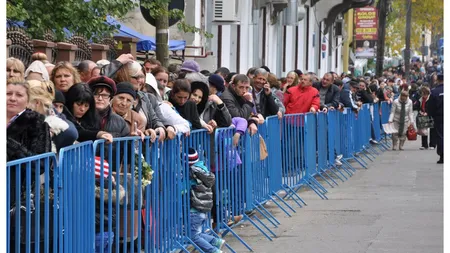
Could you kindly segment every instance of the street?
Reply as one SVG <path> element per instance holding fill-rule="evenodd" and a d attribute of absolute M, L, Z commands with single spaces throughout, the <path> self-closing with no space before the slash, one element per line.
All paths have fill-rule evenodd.
<path fill-rule="evenodd" d="M 435 164 L 438 159 L 435 150 L 419 150 L 420 144 L 420 139 L 414 142 L 406 142 L 404 151 L 388 151 L 382 154 L 370 165 L 368 171 L 355 165 L 358 171 L 346 182 L 339 182 L 339 186 L 332 188 L 326 185 L 329 200 L 322 200 L 310 190 L 306 191 L 300 191 L 299 195 L 307 202 L 308 206 L 301 208 L 295 206 L 297 212 L 289 218 L 273 204 L 269 204 L 269 209 L 281 223 L 280 227 L 272 229 L 279 238 L 273 238 L 273 242 L 268 241 L 262 234 L 247 222 L 233 230 L 253 248 L 254 252 L 275 252 L 279 253 L 290 252 L 315 253 L 329 252 L 338 253 L 370 253 L 389 252 L 426 253 L 443 252 L 443 166 Z M 228 235 L 225 239 L 237 252 L 249 252 L 240 242 Z M 267 224 L 267 220 L 262 220 Z"/>

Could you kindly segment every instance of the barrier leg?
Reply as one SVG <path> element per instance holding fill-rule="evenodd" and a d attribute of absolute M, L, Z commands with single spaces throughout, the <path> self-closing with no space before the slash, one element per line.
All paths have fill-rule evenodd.
<path fill-rule="evenodd" d="M 281 186 L 283 187 L 282 188 L 286 190 L 287 194 L 283 197 L 285 198 L 287 197 L 288 199 L 291 198 L 295 201 L 299 207 L 302 207 L 300 203 L 297 202 L 297 201 L 293 196 L 297 197 L 297 199 L 301 201 L 305 206 L 307 205 L 305 201 L 290 187 L 286 184 L 285 184 Z"/>
<path fill-rule="evenodd" d="M 225 243 L 225 245 L 232 253 L 236 253 L 234 249 L 227 243 Z M 212 229 L 210 230 L 213 235 L 217 238 L 222 238 Z"/>
<path fill-rule="evenodd" d="M 325 174 L 337 187 L 338 185 L 338 183 L 333 179 L 328 172 L 329 171 L 334 175 L 340 179 L 342 179 L 336 174 L 329 168 L 330 169 L 325 170 L 327 169 L 320 169 L 324 172 L 322 173 Z M 334 186 L 330 186 L 333 188 L 334 188 Z"/>
<path fill-rule="evenodd" d="M 292 217 L 290 213 L 281 206 L 270 194 L 268 197 L 284 212 L 290 217 Z M 296 211 L 286 202 L 279 196 L 274 192 L 271 193 L 274 195 L 281 201 L 289 208 L 295 213 Z"/>
<path fill-rule="evenodd" d="M 344 181 L 349 179 L 346 177 L 345 176 L 338 168 L 333 165 L 329 165 L 329 171 L 335 175 L 335 177 L 339 178 L 342 182 L 346 182 Z M 336 173 L 335 171 L 337 171 L 342 177 L 341 177 L 337 174 Z M 343 177 L 344 177 L 344 179 L 342 178 Z"/>
<path fill-rule="evenodd" d="M 261 228 L 248 216 L 245 213 L 244 215 L 244 220 L 247 220 L 261 232 L 268 240 L 272 241 L 272 238 Z M 275 237 L 277 236 L 256 216 L 254 216 L 256 220 L 257 220 Z"/>
<path fill-rule="evenodd" d="M 184 239 L 191 245 L 194 246 L 195 249 L 201 253 L 204 253 L 204 251 L 199 248 L 189 237 L 185 237 Z M 184 247 L 183 243 L 182 243 L 178 241 L 176 242 L 178 246 L 179 248 L 180 246 L 180 249 L 184 252 L 185 252 L 189 253 L 190 251 L 186 248 Z"/>
<path fill-rule="evenodd" d="M 314 186 L 314 184 L 310 181 L 313 181 L 309 178 L 307 179 L 303 179 L 304 182 L 306 186 L 307 186 L 315 192 L 319 197 L 323 199 L 327 199 L 327 197 L 323 194 L 319 191 L 321 190 L 316 188 L 318 186 Z M 302 185 L 295 190 L 296 191 L 298 191 L 301 187 Z"/>
<path fill-rule="evenodd" d="M 349 168 L 353 173 L 356 172 L 356 169 L 352 166 L 351 165 L 348 161 L 349 160 L 347 157 L 346 159 L 342 159 L 341 162 L 344 163 L 342 164 L 346 166 L 346 168 Z M 351 177 L 353 174 L 350 174 Z"/>
<path fill-rule="evenodd" d="M 363 158 L 358 158 L 354 155 L 352 155 L 353 159 L 363 167 L 363 168 L 368 169 L 367 167 L 367 163 L 366 163 L 361 159 Z"/>
<path fill-rule="evenodd" d="M 254 205 L 254 208 L 270 222 L 273 226 L 277 228 L 281 223 L 262 205 L 260 204 L 256 204 L 258 205 Z"/>
<path fill-rule="evenodd" d="M 317 180 L 315 177 L 316 176 L 310 176 L 309 179 L 309 181 L 315 184 L 321 191 L 324 196 L 327 192 L 328 194 L 328 192 L 324 186 L 321 186 L 323 185 L 319 182 Z"/>
<path fill-rule="evenodd" d="M 322 179 L 323 180 L 331 187 L 334 188 L 334 185 L 333 185 L 322 175 L 325 174 L 325 171 L 321 169 L 319 169 L 319 173 L 318 174 Z"/>
<path fill-rule="evenodd" d="M 253 252 L 253 249 L 241 238 L 229 227 L 226 223 L 222 222 L 222 226 L 226 232 L 226 233 L 221 234 L 224 236 L 229 232 L 245 246 L 249 251 Z M 230 249 L 232 248 L 230 247 L 226 247 Z"/>

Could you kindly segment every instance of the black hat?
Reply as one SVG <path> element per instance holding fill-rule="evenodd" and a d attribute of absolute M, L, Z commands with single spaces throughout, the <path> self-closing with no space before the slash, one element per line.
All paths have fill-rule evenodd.
<path fill-rule="evenodd" d="M 202 91 L 203 95 L 201 102 L 197 105 L 197 107 L 199 115 L 202 113 L 205 108 L 205 106 L 209 96 L 209 89 L 208 85 L 202 82 L 198 81 L 195 81 L 191 83 L 191 92 L 193 92 L 195 90 L 199 89 Z"/>
<path fill-rule="evenodd" d="M 223 92 L 225 90 L 224 81 L 222 77 L 220 75 L 216 74 L 211 74 L 208 79 L 210 86 L 212 86 L 216 88 L 219 92 Z"/>
<path fill-rule="evenodd" d="M 59 90 L 56 90 L 55 95 L 55 99 L 54 97 L 53 103 L 60 103 L 65 104 L 66 101 L 65 98 L 64 94 Z"/>
<path fill-rule="evenodd" d="M 303 72 L 301 70 L 297 69 L 293 71 L 299 76 L 299 77 L 303 75 Z"/>
<path fill-rule="evenodd" d="M 116 95 L 125 93 L 130 95 L 134 98 L 132 99 L 136 99 L 136 93 L 132 84 L 128 82 L 122 82 L 117 84 L 117 92 L 114 94 Z"/>
<path fill-rule="evenodd" d="M 111 95 L 111 97 L 115 95 L 116 91 L 117 90 L 115 81 L 105 76 L 101 76 L 90 79 L 88 82 L 88 84 L 91 90 L 94 92 L 96 88 L 102 87 L 106 88 L 110 91 Z"/>
<path fill-rule="evenodd" d="M 262 66 L 260 67 L 264 69 L 268 72 L 271 73 L 270 69 L 266 66 Z"/>

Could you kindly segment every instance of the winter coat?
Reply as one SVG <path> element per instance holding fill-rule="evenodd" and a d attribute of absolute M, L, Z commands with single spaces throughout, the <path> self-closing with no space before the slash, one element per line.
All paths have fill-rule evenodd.
<path fill-rule="evenodd" d="M 189 122 L 191 123 L 191 128 L 192 130 L 201 129 L 202 127 L 200 120 L 200 116 L 198 114 L 197 108 L 196 104 L 192 101 L 188 100 L 183 106 L 178 105 L 170 98 L 169 102 L 171 102 L 180 115 Z"/>
<path fill-rule="evenodd" d="M 435 88 L 431 90 L 430 98 L 427 104 L 427 113 L 434 119 L 435 125 L 438 124 L 443 124 L 444 110 L 444 88 L 443 84 L 439 84 Z"/>
<path fill-rule="evenodd" d="M 45 116 L 31 110 L 27 109 L 9 125 L 7 129 L 7 162 L 36 155 L 43 154 L 51 151 L 51 141 L 49 125 L 45 121 Z M 12 167 L 10 170 L 10 188 L 9 188 L 11 204 L 15 204 L 16 194 L 16 168 Z M 22 165 L 21 172 L 21 180 L 22 178 L 21 186 L 25 188 L 26 172 L 26 167 Z M 40 169 L 39 174 L 45 173 L 45 168 L 42 163 L 39 169 Z M 33 169 L 31 179 L 32 185 L 35 180 L 35 174 Z M 25 191 L 25 189 L 21 189 L 21 193 Z"/>
<path fill-rule="evenodd" d="M 61 148 L 66 147 L 72 145 L 78 138 L 78 132 L 75 126 L 71 121 L 66 118 L 64 114 L 60 113 L 59 113 L 55 111 L 56 116 L 63 120 L 67 123 L 68 127 L 67 129 L 56 135 L 54 135 L 52 140 L 54 143 L 57 151 L 58 153 Z"/>
<path fill-rule="evenodd" d="M 358 92 L 358 97 L 359 95 L 360 99 L 363 104 L 368 103 L 373 103 L 373 98 L 370 93 L 366 90 L 362 90 Z"/>
<path fill-rule="evenodd" d="M 130 135 L 130 129 L 126 121 L 120 116 L 114 113 L 111 109 L 111 107 L 108 107 L 105 118 L 106 123 L 101 129 L 101 131 L 104 131 L 110 133 L 114 138 L 119 137 L 125 137 Z"/>
<path fill-rule="evenodd" d="M 389 118 L 389 122 L 393 122 L 397 130 L 399 127 L 400 118 L 401 110 L 401 103 L 399 98 L 393 102 L 390 115 Z M 404 133 L 399 133 L 403 136 L 406 132 L 408 127 L 411 123 L 414 124 L 414 118 L 412 104 L 412 100 L 408 99 L 405 106 L 405 118 L 404 129 Z"/>
<path fill-rule="evenodd" d="M 318 111 L 320 107 L 320 97 L 319 93 L 317 89 L 311 86 L 305 87 L 300 86 L 296 86 L 288 89 L 284 96 L 284 104 L 286 108 L 286 114 L 306 113 L 309 112 L 311 107 L 313 107 Z"/>
<path fill-rule="evenodd" d="M 324 106 L 327 107 L 331 107 L 338 108 L 340 99 L 340 91 L 338 86 L 334 84 L 330 84 L 332 85 L 327 89 L 327 93 L 326 93 L 324 105 L 323 107 L 321 104 L 321 108 L 322 110 Z M 322 87 L 321 81 L 316 83 L 314 83 L 313 86 L 315 88 L 320 92 L 320 90 Z M 320 94 L 319 97 L 320 99 Z"/>
<path fill-rule="evenodd" d="M 348 107 L 355 111 L 356 109 L 357 111 L 358 107 L 355 102 L 352 95 L 351 91 L 349 89 L 343 88 L 340 92 L 340 103 L 342 103 L 344 107 Z"/>
<path fill-rule="evenodd" d="M 212 101 L 208 101 L 205 106 L 205 108 L 201 114 L 200 113 L 200 118 L 207 123 L 211 120 L 215 120 L 217 123 L 218 127 L 228 127 L 230 126 L 232 122 L 232 118 L 225 104 L 218 105 Z"/>
<path fill-rule="evenodd" d="M 176 133 L 186 133 L 190 131 L 190 123 L 185 119 L 176 111 L 175 107 L 167 102 L 160 102 L 159 105 L 161 111 L 163 116 L 161 119 L 163 123 L 165 126 L 169 126 L 169 125 L 174 127 L 176 131 Z"/>
<path fill-rule="evenodd" d="M 147 122 L 146 129 L 155 129 L 159 127 L 165 128 L 163 124 L 155 111 L 159 109 L 157 101 L 155 96 L 151 94 L 145 93 L 141 91 L 137 91 L 137 96 L 139 100 L 138 105 L 133 109 L 137 112 L 142 109 L 142 110 L 146 116 Z M 161 114 L 160 110 L 158 114 Z"/>
<path fill-rule="evenodd" d="M 191 207 L 201 212 L 210 212 L 213 206 L 213 195 L 212 188 L 215 183 L 215 175 L 208 170 L 203 161 L 199 161 L 194 164 L 190 166 L 190 170 L 189 170 L 191 186 L 190 194 L 191 198 Z"/>
<path fill-rule="evenodd" d="M 265 118 L 271 116 L 275 115 L 277 114 L 279 110 L 279 106 L 277 105 L 275 96 L 271 92 L 268 96 L 264 91 L 265 90 L 261 90 L 259 94 L 259 104 L 256 104 L 257 112 L 264 116 Z M 255 89 L 252 89 L 253 100 L 256 102 L 256 99 L 257 93 Z"/>
<path fill-rule="evenodd" d="M 222 93 L 220 97 L 226 106 L 232 118 L 233 117 L 239 117 L 249 120 L 253 111 L 254 104 L 237 95 L 234 91 L 234 90 L 230 88 L 226 88 L 224 92 Z"/>

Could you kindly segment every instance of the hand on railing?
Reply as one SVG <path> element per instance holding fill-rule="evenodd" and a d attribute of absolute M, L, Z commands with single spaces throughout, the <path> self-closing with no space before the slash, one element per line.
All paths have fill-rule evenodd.
<path fill-rule="evenodd" d="M 322 110 L 323 113 L 327 113 L 328 112 L 328 108 L 326 107 L 325 106 Z"/>
<path fill-rule="evenodd" d="M 146 136 L 150 136 L 150 141 L 153 143 L 156 139 L 156 131 L 153 129 L 148 129 L 144 131 L 144 132 Z"/>
<path fill-rule="evenodd" d="M 160 127 L 159 127 L 155 129 L 156 134 L 160 135 L 159 136 L 159 142 L 162 143 L 164 141 L 166 137 L 166 133 L 164 128 Z"/>
<path fill-rule="evenodd" d="M 263 124 L 265 120 L 263 115 L 259 114 L 257 116 L 258 120 L 258 124 Z"/>
<path fill-rule="evenodd" d="M 252 123 L 251 123 L 248 128 L 249 130 L 250 135 L 252 136 L 257 133 L 258 130 L 256 124 Z"/>
<path fill-rule="evenodd" d="M 278 111 L 277 114 L 279 120 L 280 118 L 280 121 L 283 117 L 283 115 L 281 111 Z"/>
<path fill-rule="evenodd" d="M 167 138 L 171 140 L 173 140 L 176 136 L 176 130 L 173 128 L 175 127 L 169 126 L 166 128 L 167 132 Z"/>
<path fill-rule="evenodd" d="M 145 134 L 141 131 L 142 130 L 136 129 L 137 130 L 129 134 L 132 136 L 136 136 L 141 137 L 141 139 L 143 142 L 145 138 Z"/>
<path fill-rule="evenodd" d="M 233 136 L 233 146 L 234 146 L 236 147 L 239 143 L 240 135 L 241 137 L 240 133 L 236 132 Z"/>
<path fill-rule="evenodd" d="M 217 128 L 217 124 L 215 120 L 210 120 L 207 124 L 211 126 L 213 129 Z"/>
<path fill-rule="evenodd" d="M 211 125 L 207 124 L 204 126 L 204 127 L 208 133 L 209 134 L 211 134 L 212 133 L 214 129 Z"/>
<path fill-rule="evenodd" d="M 310 112 L 315 114 L 317 111 L 314 107 L 311 107 L 310 110 Z"/>
<path fill-rule="evenodd" d="M 113 137 L 110 133 L 102 131 L 99 131 L 97 135 L 97 138 L 100 139 L 105 139 L 106 143 L 108 144 L 113 142 Z"/>

